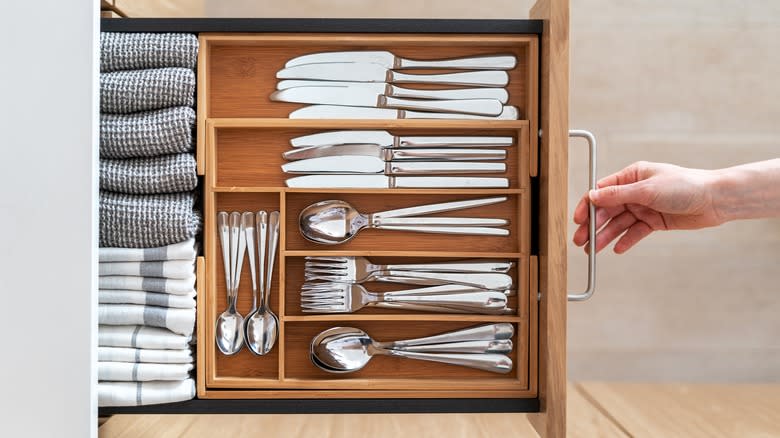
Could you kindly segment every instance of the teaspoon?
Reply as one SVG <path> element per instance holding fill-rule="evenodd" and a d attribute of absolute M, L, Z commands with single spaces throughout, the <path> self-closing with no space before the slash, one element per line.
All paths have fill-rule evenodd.
<path fill-rule="evenodd" d="M 275 257 L 279 236 L 279 211 L 274 211 L 269 214 L 268 223 L 269 238 L 265 288 L 260 306 L 250 319 L 247 325 L 247 338 L 248 348 L 257 355 L 264 355 L 271 351 L 278 336 L 278 318 L 270 308 L 270 295 Z M 260 236 L 264 239 L 264 226 L 262 222 L 265 218 L 265 212 L 260 212 L 258 219 L 261 229 Z M 264 281 L 261 276 L 260 282 Z M 265 249 L 261 248 L 261 252 Z"/>
<path fill-rule="evenodd" d="M 240 277 L 246 243 L 243 237 L 244 231 L 241 216 L 237 211 L 230 214 L 229 223 L 230 273 L 230 280 L 228 284 L 228 296 L 229 304 L 227 310 L 220 315 L 216 323 L 216 342 L 219 349 L 224 355 L 232 355 L 238 352 L 242 348 L 244 341 L 243 325 L 244 319 L 236 308 Z"/>

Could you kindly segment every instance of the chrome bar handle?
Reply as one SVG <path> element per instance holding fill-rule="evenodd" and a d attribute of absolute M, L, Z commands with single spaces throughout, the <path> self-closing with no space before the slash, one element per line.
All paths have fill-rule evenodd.
<path fill-rule="evenodd" d="M 589 230 L 588 253 L 588 276 L 587 289 L 583 292 L 568 293 L 568 301 L 584 301 L 589 299 L 595 291 L 596 263 L 596 249 L 595 244 L 596 240 L 595 205 L 589 202 Z M 577 137 L 586 139 L 589 146 L 589 189 L 592 190 L 596 189 L 596 177 L 597 171 L 596 167 L 597 151 L 597 145 L 595 137 L 591 132 L 584 130 L 569 130 L 569 138 Z"/>

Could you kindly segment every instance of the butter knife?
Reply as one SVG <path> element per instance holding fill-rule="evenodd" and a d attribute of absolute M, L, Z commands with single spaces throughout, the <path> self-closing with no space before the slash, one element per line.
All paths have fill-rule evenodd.
<path fill-rule="evenodd" d="M 382 82 L 356 82 L 334 81 L 298 80 L 292 79 L 277 82 L 277 90 L 301 87 L 321 86 L 340 87 L 358 87 L 370 89 L 378 95 L 382 95 L 403 98 L 452 100 L 469 99 L 495 99 L 506 105 L 509 96 L 506 88 L 488 87 L 462 88 L 450 89 L 419 89 L 405 88 Z"/>
<path fill-rule="evenodd" d="M 310 105 L 294 111 L 289 114 L 289 119 L 449 119 L 472 120 L 518 120 L 517 108 L 510 106 L 504 106 L 502 113 L 497 116 L 484 116 L 467 114 L 449 113 L 424 112 L 389 109 L 331 105 Z"/>
<path fill-rule="evenodd" d="M 341 146 L 348 144 L 375 144 L 386 148 L 445 147 L 496 147 L 513 146 L 513 137 L 507 136 L 396 136 L 387 131 L 379 130 L 344 130 L 342 131 L 331 131 L 296 137 L 290 140 L 292 147 L 304 147 L 334 145 Z"/>
<path fill-rule="evenodd" d="M 303 79 L 335 81 L 376 82 L 399 83 L 419 83 L 476 86 L 499 87 L 507 86 L 509 79 L 508 74 L 504 71 L 475 71 L 439 74 L 409 74 L 396 72 L 377 64 L 345 63 L 324 63 L 322 64 L 307 64 L 286 68 L 277 72 L 276 77 L 280 79 Z"/>
<path fill-rule="evenodd" d="M 378 157 L 350 155 L 339 155 L 313 158 L 286 163 L 281 166 L 282 170 L 286 173 L 317 174 L 374 174 L 397 175 L 432 174 L 463 174 L 486 173 L 501 173 L 506 171 L 505 163 L 481 162 L 438 161 L 434 162 L 385 161 Z"/>
<path fill-rule="evenodd" d="M 388 188 L 509 188 L 509 182 L 508 178 L 492 177 L 432 177 L 428 176 L 418 177 L 399 177 L 380 175 L 306 175 L 285 180 L 287 187 L 294 188 L 365 188 L 369 189 Z"/>
<path fill-rule="evenodd" d="M 337 145 L 314 146 L 294 149 L 283 153 L 283 157 L 289 161 L 331 156 L 356 155 L 376 157 L 386 161 L 463 161 L 476 160 L 480 161 L 495 160 L 502 160 L 506 158 L 506 151 L 502 149 L 462 148 L 414 148 L 400 149 L 387 148 L 374 144 L 344 144 Z"/>
<path fill-rule="evenodd" d="M 500 70 L 513 69 L 517 63 L 514 55 L 488 55 L 437 60 L 415 60 L 399 57 L 388 51 L 337 51 L 316 53 L 299 56 L 288 61 L 284 67 L 291 67 L 304 64 L 341 62 L 364 63 L 378 64 L 391 69 L 445 68 L 450 69 L 483 70 L 495 69 Z"/>

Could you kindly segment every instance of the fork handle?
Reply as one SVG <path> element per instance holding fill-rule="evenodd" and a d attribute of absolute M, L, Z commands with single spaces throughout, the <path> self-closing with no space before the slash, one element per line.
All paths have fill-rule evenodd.
<path fill-rule="evenodd" d="M 512 361 L 508 356 L 501 354 L 466 354 L 444 353 L 426 353 L 412 352 L 400 350 L 376 349 L 379 354 L 390 356 L 395 356 L 407 358 L 463 366 L 491 372 L 505 374 L 511 372 L 513 365 Z"/>
<path fill-rule="evenodd" d="M 503 315 L 514 315 L 517 311 L 511 308 L 493 309 L 482 309 L 476 310 L 471 308 L 455 306 L 433 305 L 412 304 L 404 303 L 392 303 L 383 302 L 374 304 L 374 307 L 398 310 L 408 310 L 421 312 L 438 313 L 467 314 Z"/>
<path fill-rule="evenodd" d="M 449 295 L 412 295 L 394 296 L 380 295 L 376 297 L 376 302 L 407 303 L 413 304 L 436 305 L 453 305 L 463 307 L 472 307 L 476 309 L 502 309 L 506 307 L 507 301 L 507 296 L 500 292 L 488 291 L 486 292 L 480 292 L 464 293 Z"/>
<path fill-rule="evenodd" d="M 475 226 L 398 226 L 392 225 L 384 226 L 378 227 L 379 228 L 388 230 L 422 232 L 424 233 L 443 234 L 477 235 L 500 236 L 506 236 L 510 234 L 509 230 L 500 228 L 483 227 Z"/>
<path fill-rule="evenodd" d="M 512 288 L 513 284 L 512 277 L 506 274 L 500 273 L 448 273 L 428 272 L 406 271 L 380 271 L 372 274 L 370 278 L 374 281 L 400 283 L 407 283 L 411 280 L 418 284 L 438 285 L 449 284 L 464 285 L 489 290 L 503 290 Z"/>
<path fill-rule="evenodd" d="M 462 260 L 464 261 L 439 263 L 407 264 L 394 264 L 380 265 L 378 270 L 405 271 L 449 272 L 486 272 L 507 273 L 511 268 L 514 263 L 507 261 L 495 261 L 495 262 L 483 260 Z"/>

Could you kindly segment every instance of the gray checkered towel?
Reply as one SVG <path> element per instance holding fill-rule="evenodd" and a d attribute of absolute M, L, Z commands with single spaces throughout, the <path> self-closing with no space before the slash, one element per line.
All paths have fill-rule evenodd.
<path fill-rule="evenodd" d="M 123 158 L 146 157 L 177 153 L 189 152 L 193 150 L 193 130 L 196 119 L 196 114 L 193 108 L 183 106 L 130 114 L 101 114 L 100 123 L 100 157 L 105 158 Z"/>
<path fill-rule="evenodd" d="M 156 69 L 118 71 L 100 74 L 100 90 L 101 112 L 106 113 L 129 113 L 178 106 L 193 106 L 196 81 L 194 70 L 186 68 L 162 68 Z"/>
<path fill-rule="evenodd" d="M 195 193 L 191 192 L 153 195 L 138 195 L 122 194 L 101 190 L 99 203 L 100 225 L 100 247 L 148 248 L 168 245 L 186 240 L 196 235 L 201 227 L 201 216 L 197 211 L 193 211 L 195 200 Z"/>
<path fill-rule="evenodd" d="M 198 51 L 198 39 L 194 34 L 171 33 L 122 33 L 102 32 L 100 36 L 101 66 L 101 72 L 168 67 L 181 67 L 195 69 Z"/>
<path fill-rule="evenodd" d="M 154 157 L 113 160 L 109 159 L 100 159 L 100 189 L 123 193 L 142 194 L 169 193 L 191 191 L 197 186 L 197 179 L 196 162 L 194 156 L 187 153 Z"/>

